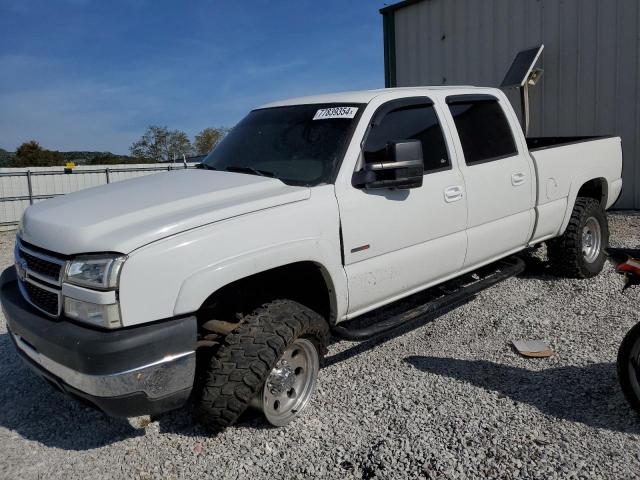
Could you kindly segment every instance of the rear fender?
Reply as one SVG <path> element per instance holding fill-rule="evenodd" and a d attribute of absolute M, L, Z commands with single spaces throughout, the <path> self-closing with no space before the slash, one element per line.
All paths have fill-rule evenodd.
<path fill-rule="evenodd" d="M 570 220 L 580 189 L 588 182 L 592 180 L 598 179 L 603 182 L 603 198 L 599 200 L 605 209 L 607 208 L 616 200 L 610 201 L 610 194 L 609 183 L 606 176 L 607 172 L 607 168 L 594 168 L 589 170 L 579 173 L 577 177 L 572 181 L 567 199 L 567 207 L 560 230 L 559 235 L 562 235 L 566 229 Z"/>

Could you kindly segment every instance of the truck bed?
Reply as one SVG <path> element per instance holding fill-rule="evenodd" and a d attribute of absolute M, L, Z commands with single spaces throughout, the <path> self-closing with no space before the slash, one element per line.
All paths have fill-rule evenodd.
<path fill-rule="evenodd" d="M 527 139 L 537 174 L 537 206 L 538 218 L 531 244 L 556 236 L 564 231 L 573 205 L 580 187 L 592 179 L 604 179 L 608 187 L 604 193 L 603 207 L 608 208 L 616 201 L 620 193 L 622 185 L 621 175 L 622 165 L 621 137 L 543 137 Z"/>
<path fill-rule="evenodd" d="M 554 147 L 598 140 L 612 137 L 607 135 L 603 135 L 601 136 L 579 136 L 557 137 L 527 137 L 526 139 L 527 145 L 530 151 L 540 150 L 542 149 Z"/>

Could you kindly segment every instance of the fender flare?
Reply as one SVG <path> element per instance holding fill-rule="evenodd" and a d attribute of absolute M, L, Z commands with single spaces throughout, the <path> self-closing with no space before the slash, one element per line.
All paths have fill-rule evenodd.
<path fill-rule="evenodd" d="M 606 173 L 606 169 L 602 168 L 594 168 L 580 173 L 571 183 L 567 199 L 567 208 L 565 214 L 559 233 L 560 236 L 565 232 L 571 217 L 579 191 L 588 182 L 594 180 L 602 180 L 603 184 L 603 198 L 600 200 L 604 207 L 607 208 L 609 189 L 609 182 Z"/>
<path fill-rule="evenodd" d="M 197 311 L 208 297 L 223 287 L 239 280 L 280 267 L 300 262 L 311 262 L 319 267 L 327 285 L 331 307 L 331 323 L 342 317 L 347 310 L 348 295 L 346 275 L 339 259 L 339 252 L 333 252 L 332 246 L 329 242 L 314 238 L 271 245 L 211 264 L 195 272 L 184 280 L 178 293 L 174 308 L 174 315 L 181 315 Z M 337 261 L 329 261 L 337 255 Z"/>

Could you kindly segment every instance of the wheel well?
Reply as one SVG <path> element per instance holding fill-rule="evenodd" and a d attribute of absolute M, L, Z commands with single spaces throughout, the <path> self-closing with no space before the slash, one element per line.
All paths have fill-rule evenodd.
<path fill-rule="evenodd" d="M 254 310 L 258 306 L 273 299 L 284 298 L 296 301 L 312 309 L 330 322 L 332 315 L 332 293 L 331 283 L 320 266 L 312 262 L 297 262 L 255 274 L 251 276 L 233 282 L 219 289 L 207 298 L 198 311 L 197 315 L 200 324 L 213 319 L 229 322 L 236 322 L 243 316 Z"/>
<path fill-rule="evenodd" d="M 577 197 L 592 198 L 599 202 L 603 210 L 606 206 L 606 204 L 608 193 L 606 180 L 603 178 L 597 178 L 588 181 L 582 185 L 578 192 Z"/>

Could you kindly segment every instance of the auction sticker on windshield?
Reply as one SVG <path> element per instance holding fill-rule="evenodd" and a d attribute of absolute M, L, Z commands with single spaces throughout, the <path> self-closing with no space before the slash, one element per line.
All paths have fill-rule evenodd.
<path fill-rule="evenodd" d="M 358 111 L 358 107 L 331 107 L 333 108 L 318 109 L 314 116 L 312 120 L 337 119 L 337 118 L 344 119 L 353 119 Z"/>

